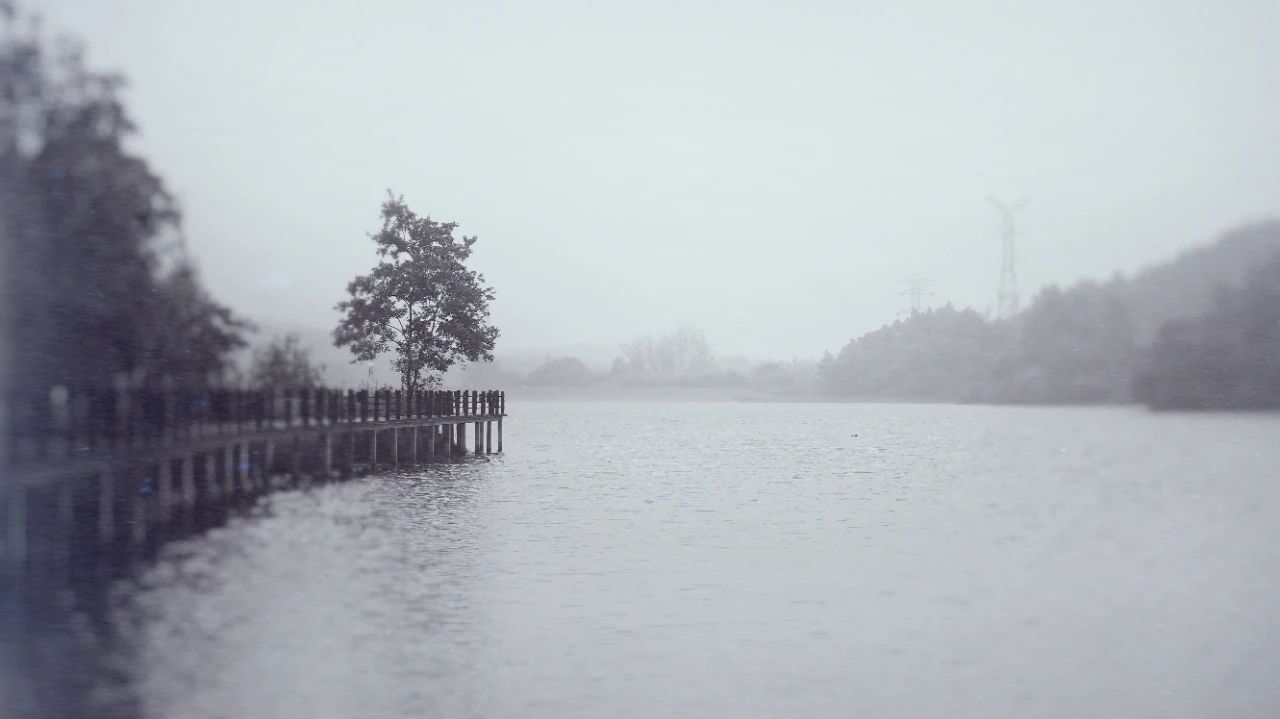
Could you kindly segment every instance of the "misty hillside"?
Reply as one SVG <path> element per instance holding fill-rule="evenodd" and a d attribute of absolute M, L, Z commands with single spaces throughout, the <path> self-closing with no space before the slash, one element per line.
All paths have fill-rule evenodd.
<path fill-rule="evenodd" d="M 1120 300 L 1127 308 L 1134 330 L 1135 341 L 1141 346 L 1149 346 L 1162 325 L 1173 319 L 1196 317 L 1207 312 L 1220 288 L 1239 286 L 1253 269 L 1265 264 L 1280 251 L 1280 221 L 1269 221 L 1244 226 L 1229 232 L 1213 243 L 1186 251 L 1172 260 L 1141 271 L 1128 280 L 1118 283 L 1117 290 Z"/>
<path fill-rule="evenodd" d="M 1171 409 L 1280 409 L 1280 253 L 1274 253 L 1269 261 L 1252 270 L 1243 283 L 1215 293 L 1212 310 L 1200 316 L 1173 320 L 1163 325 L 1136 376 L 1133 389 L 1137 399 L 1154 408 Z"/>
<path fill-rule="evenodd" d="M 1240 227 L 1207 244 L 1126 277 L 1117 276 L 1105 281 L 1083 281 L 1064 289 L 1052 285 L 1041 290 L 1026 309 L 1010 322 L 991 322 L 972 311 L 945 307 L 926 311 L 850 341 L 838 355 L 823 361 L 821 372 L 825 392 L 836 396 L 935 401 L 973 401 L 1013 403 L 1131 402 L 1134 377 L 1151 362 L 1150 348 L 1163 327 L 1173 321 L 1209 315 L 1223 291 L 1240 287 L 1249 274 L 1280 253 L 1280 220 Z M 329 332 L 318 328 L 292 329 L 263 324 L 250 340 L 251 349 L 293 330 L 314 361 L 324 366 L 324 382 L 338 386 L 393 385 L 398 381 L 386 361 L 378 363 L 371 375 L 367 363 L 351 364 L 349 351 L 334 347 Z M 448 383 L 461 387 L 524 385 L 526 374 L 547 362 L 543 353 L 502 352 L 498 363 L 460 366 L 449 372 Z M 252 350 L 245 350 L 242 362 L 247 365 Z M 584 348 L 582 354 L 598 359 Z"/>
<path fill-rule="evenodd" d="M 1280 221 L 1250 225 L 1228 233 L 1218 240 L 1126 278 L 1118 276 L 1105 282 L 1084 281 L 1065 289 L 1050 285 L 1039 292 L 1028 308 L 1008 322 L 990 322 L 971 312 L 945 308 L 925 311 L 850 341 L 837 356 L 825 360 L 821 370 L 825 391 L 836 396 L 937 401 L 973 401 L 1007 403 L 1101 403 L 1133 401 L 1134 380 L 1155 362 L 1170 367 L 1169 358 L 1152 356 L 1190 346 L 1166 341 L 1153 350 L 1153 343 L 1174 322 L 1199 319 L 1220 311 L 1223 300 L 1250 289 L 1267 286 L 1263 274 L 1279 266 L 1271 260 L 1280 255 Z M 1201 353 L 1211 358 L 1232 356 L 1236 347 L 1211 343 L 1208 331 L 1194 334 L 1208 344 Z M 1214 370 L 1202 360 L 1194 364 L 1200 374 Z M 1236 298 L 1237 306 L 1261 306 Z M 1184 372 L 1184 382 L 1197 382 L 1198 378 Z M 1211 396 L 1198 406 L 1216 406 Z"/>

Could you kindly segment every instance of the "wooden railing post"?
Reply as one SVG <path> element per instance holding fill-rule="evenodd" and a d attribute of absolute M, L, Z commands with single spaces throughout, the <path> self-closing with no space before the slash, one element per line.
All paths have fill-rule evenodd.
<path fill-rule="evenodd" d="M 239 419 L 239 400 L 240 392 L 237 390 L 227 390 L 227 414 L 226 421 L 228 425 L 228 431 L 233 434 L 237 434 L 240 432 Z"/>
<path fill-rule="evenodd" d="M 202 409 L 201 418 L 202 422 L 201 435 L 216 434 L 216 393 L 212 390 L 205 390 L 202 395 Z"/>
<path fill-rule="evenodd" d="M 128 390 L 121 390 L 117 392 L 117 416 L 116 414 L 118 436 L 117 441 L 117 448 L 128 448 L 130 445 L 131 430 L 130 423 L 131 419 L 130 412 L 130 399 Z"/>
<path fill-rule="evenodd" d="M 221 434 L 225 431 L 224 422 L 224 416 L 226 412 L 225 401 L 225 392 L 221 390 L 212 390 L 210 394 L 210 415 L 214 435 Z"/>

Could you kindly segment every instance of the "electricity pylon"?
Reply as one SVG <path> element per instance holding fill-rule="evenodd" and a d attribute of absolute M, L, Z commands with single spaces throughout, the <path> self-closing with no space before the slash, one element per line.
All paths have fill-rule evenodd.
<path fill-rule="evenodd" d="M 1002 216 L 1002 257 L 1000 283 L 997 301 L 997 318 L 1002 319 L 1011 317 L 1017 313 L 1019 309 L 1016 268 L 1016 233 L 1014 215 L 1025 206 L 1029 199 L 1025 197 L 1012 205 L 1007 205 L 992 197 L 987 198 Z"/>
<path fill-rule="evenodd" d="M 924 285 L 929 280 L 921 279 L 907 279 L 902 281 L 907 284 L 907 289 L 900 293 L 901 296 L 908 296 L 910 299 L 910 315 L 916 315 L 920 310 L 921 305 L 920 298 L 924 296 L 932 296 L 933 293 L 924 291 Z"/>

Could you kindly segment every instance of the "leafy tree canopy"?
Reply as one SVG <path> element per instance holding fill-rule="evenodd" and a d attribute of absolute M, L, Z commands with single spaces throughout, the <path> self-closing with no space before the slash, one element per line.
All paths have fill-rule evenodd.
<path fill-rule="evenodd" d="M 281 337 L 276 337 L 267 345 L 255 351 L 249 373 L 249 381 L 254 387 L 267 388 L 312 388 L 320 385 L 323 367 L 313 362 L 309 351 L 301 345 L 298 335 L 291 333 Z"/>
<path fill-rule="evenodd" d="M 381 210 L 382 228 L 372 236 L 380 262 L 367 274 L 354 278 L 347 287 L 349 298 L 336 306 L 343 316 L 333 335 L 335 345 L 348 347 L 357 361 L 371 361 L 388 352 L 395 354 L 393 365 L 407 391 L 436 383 L 440 374 L 459 361 L 491 361 L 498 330 L 489 323 L 489 303 L 494 297 L 493 290 L 484 286 L 484 277 L 465 266 L 477 238 L 465 236 L 455 238 L 456 223 L 437 222 L 412 212 L 402 197 L 389 192 Z"/>
<path fill-rule="evenodd" d="M 177 204 L 145 160 L 126 151 L 124 141 L 135 130 L 119 97 L 122 77 L 88 70 L 78 49 L 70 45 L 55 52 L 11 2 L 0 2 L 0 200 L 1 310 L 10 330 L 7 384 L 38 389 L 52 385 L 107 385 L 124 376 L 137 383 L 171 378 L 187 384 L 205 384 L 218 378 L 230 365 L 230 352 L 243 344 L 239 334 L 246 326 L 204 292 L 183 247 Z"/>

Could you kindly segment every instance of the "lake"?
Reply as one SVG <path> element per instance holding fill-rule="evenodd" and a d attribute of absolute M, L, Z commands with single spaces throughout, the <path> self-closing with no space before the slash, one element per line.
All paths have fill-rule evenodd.
<path fill-rule="evenodd" d="M 128 693 L 149 717 L 583 717 L 722 716 L 1177 717 L 1276 716 L 1280 701 L 1280 415 L 1153 414 L 1134 408 L 1023 408 L 930 405 L 512 401 L 502 457 L 432 466 L 270 497 L 252 514 L 196 539 L 174 543 L 138 579 L 115 586 L 117 640 L 106 650 Z"/>

